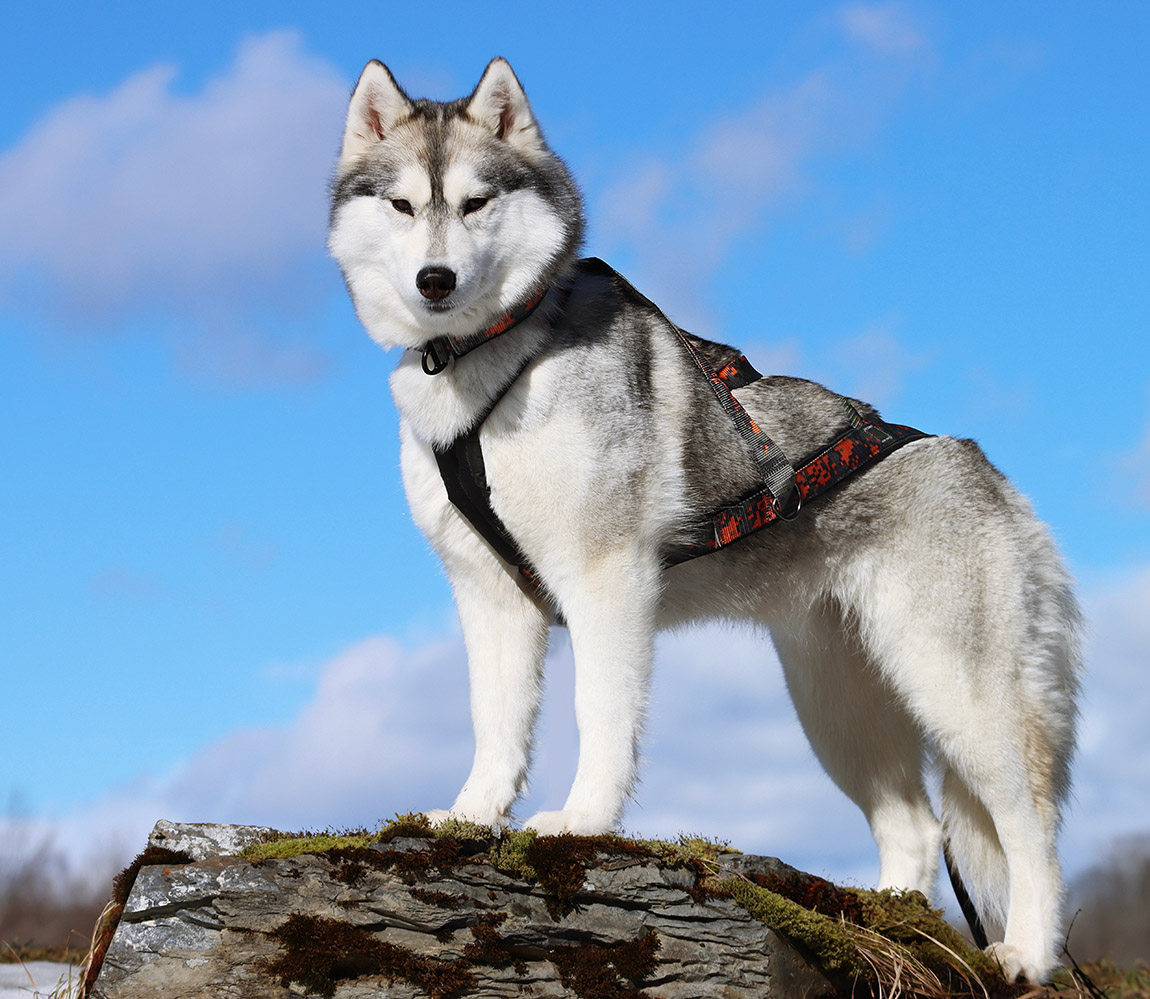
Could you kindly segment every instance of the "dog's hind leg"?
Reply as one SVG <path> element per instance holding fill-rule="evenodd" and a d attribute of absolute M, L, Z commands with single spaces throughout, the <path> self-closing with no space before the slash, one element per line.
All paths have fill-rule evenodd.
<path fill-rule="evenodd" d="M 948 865 L 952 863 L 959 873 L 960 883 L 967 896 L 967 902 L 962 906 L 977 943 L 985 947 L 989 939 L 1001 940 L 1006 920 L 1006 886 L 1010 882 L 1006 858 L 990 815 L 985 807 L 946 760 L 940 761 L 942 775 L 940 794 L 940 810 L 949 853 Z M 983 928 L 983 939 L 979 940 L 976 923 Z"/>
<path fill-rule="evenodd" d="M 880 888 L 914 889 L 929 895 L 935 887 L 940 846 L 940 828 L 929 801 L 923 778 L 925 755 L 921 731 L 894 696 L 862 648 L 854 627 L 834 600 L 818 601 L 808 614 L 794 614 L 788 626 L 777 626 L 771 630 L 796 711 L 815 753 L 829 776 L 864 812 L 880 852 Z"/>
<path fill-rule="evenodd" d="M 999 960 L 1008 979 L 1022 975 L 1034 982 L 1044 981 L 1055 963 L 1054 950 L 1061 918 L 1062 878 L 1056 847 L 1057 807 L 1055 792 L 1048 786 L 1035 742 L 1040 741 L 1038 728 L 1028 722 L 1020 705 L 1000 696 L 994 704 L 971 705 L 985 722 L 956 729 L 953 718 L 959 711 L 942 709 L 948 717 L 936 719 L 939 730 L 937 742 L 943 763 L 943 814 L 958 863 L 969 876 L 967 880 L 981 912 L 990 922 L 990 935 L 1001 940 L 988 948 Z M 1001 937 L 996 930 L 1005 922 Z"/>
<path fill-rule="evenodd" d="M 1036 660 L 1035 650 L 1018 638 L 1011 614 L 983 613 L 978 629 L 960 624 L 978 618 L 955 597 L 950 602 L 951 616 L 930 612 L 913 598 L 902 602 L 888 601 L 885 617 L 876 613 L 870 634 L 880 650 L 875 653 L 892 688 L 930 738 L 943 770 L 943 813 L 960 870 L 981 914 L 993 924 L 1005 918 L 1004 934 L 990 948 L 1010 980 L 1020 975 L 1039 983 L 1053 969 L 1063 884 L 1056 849 L 1060 776 L 1066 750 L 1060 746 L 1056 703 L 1042 707 L 1044 696 L 1024 663 Z M 886 593 L 897 591 L 895 583 L 887 583 Z"/>

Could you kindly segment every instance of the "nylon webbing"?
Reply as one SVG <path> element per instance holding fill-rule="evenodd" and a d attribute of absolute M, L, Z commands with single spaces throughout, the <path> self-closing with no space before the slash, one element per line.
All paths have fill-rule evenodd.
<path fill-rule="evenodd" d="M 734 423 L 765 485 L 777 503 L 777 512 L 790 510 L 795 496 L 795 470 L 780 447 L 766 435 L 733 396 L 729 387 L 682 331 L 676 327 L 676 333 L 696 365 L 706 378 L 723 409 Z"/>
<path fill-rule="evenodd" d="M 804 504 L 830 489 L 849 476 L 907 444 L 930 435 L 907 426 L 864 420 L 853 406 L 843 400 L 850 424 L 847 430 L 829 446 L 797 470 L 795 479 L 798 496 Z M 719 508 L 695 528 L 695 537 L 665 551 L 665 562 L 674 565 L 716 551 L 767 527 L 781 518 L 771 490 L 763 488 L 754 492 L 737 502 Z"/>
<path fill-rule="evenodd" d="M 549 288 L 544 287 L 518 306 L 514 307 L 485 329 L 466 336 L 446 337 L 430 341 L 422 351 L 422 366 L 426 374 L 435 375 L 444 370 L 451 359 L 461 357 L 499 335 L 506 332 L 532 314 L 547 295 Z"/>

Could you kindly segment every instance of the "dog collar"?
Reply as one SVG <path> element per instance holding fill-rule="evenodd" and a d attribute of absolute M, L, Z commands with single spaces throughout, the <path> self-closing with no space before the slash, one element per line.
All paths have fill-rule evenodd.
<path fill-rule="evenodd" d="M 545 286 L 519 305 L 510 310 L 485 329 L 472 334 L 456 337 L 443 337 L 430 341 L 422 351 L 422 368 L 427 375 L 435 375 L 444 370 L 452 358 L 458 358 L 510 329 L 531 315 L 543 300 L 549 289 Z"/>

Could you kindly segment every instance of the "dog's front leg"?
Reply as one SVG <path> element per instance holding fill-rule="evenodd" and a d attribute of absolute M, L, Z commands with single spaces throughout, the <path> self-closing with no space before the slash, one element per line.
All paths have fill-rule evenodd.
<path fill-rule="evenodd" d="M 551 615 L 520 590 L 511 575 L 489 555 L 485 573 L 451 574 L 468 657 L 471 707 L 476 750 L 471 773 L 450 809 L 427 812 L 432 823 L 453 817 L 489 826 L 506 825 L 513 802 L 525 788 L 533 729 L 541 698 L 543 664 Z"/>
<path fill-rule="evenodd" d="M 635 783 L 639 746 L 648 694 L 659 572 L 656 564 L 645 564 L 641 553 L 628 551 L 601 557 L 562 595 L 561 604 L 570 631 L 575 663 L 575 707 L 580 743 L 576 777 L 562 810 L 534 814 L 524 825 L 546 836 L 566 832 L 592 836 L 615 829 Z"/>

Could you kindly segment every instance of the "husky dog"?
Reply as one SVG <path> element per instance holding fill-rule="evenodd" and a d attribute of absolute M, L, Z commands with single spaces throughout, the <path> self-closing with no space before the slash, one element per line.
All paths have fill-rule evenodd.
<path fill-rule="evenodd" d="M 333 190 L 329 241 L 364 327 L 381 345 L 404 349 L 390 384 L 400 416 L 403 480 L 415 521 L 438 552 L 453 588 L 468 654 L 475 743 L 474 767 L 450 809 L 428 815 L 504 825 L 525 785 L 549 627 L 560 619 L 569 628 L 576 666 L 575 704 L 580 740 L 577 773 L 564 807 L 525 820 L 541 834 L 598 834 L 615 828 L 634 785 L 656 629 L 706 619 L 750 620 L 769 629 L 801 722 L 823 767 L 868 818 L 881 858 L 880 886 L 933 891 L 944 837 L 1008 976 L 1043 980 L 1053 968 L 1063 889 L 1056 840 L 1075 741 L 1079 615 L 1070 581 L 1050 536 L 1022 497 L 971 441 L 935 436 L 908 443 L 772 525 L 710 555 L 673 565 L 667 555 L 702 517 L 761 488 L 762 478 L 742 437 L 684 345 L 686 335 L 607 266 L 575 259 L 583 233 L 581 197 L 563 162 L 549 149 L 509 63 L 495 58 L 470 96 L 447 104 L 408 98 L 381 62 L 367 64 L 352 95 Z M 816 384 L 791 377 L 765 377 L 736 389 L 737 403 L 790 457 L 816 454 L 846 430 L 844 399 Z M 487 504 L 542 585 L 533 589 L 449 498 L 437 457 L 468 432 L 479 442 Z M 928 796 L 923 773 L 932 761 L 940 773 L 940 822 Z M 691 338 L 716 367 L 738 352 Z M 443 346 L 480 332 L 483 345 L 454 357 Z M 856 415 L 877 420 L 875 410 L 851 399 Z"/>

